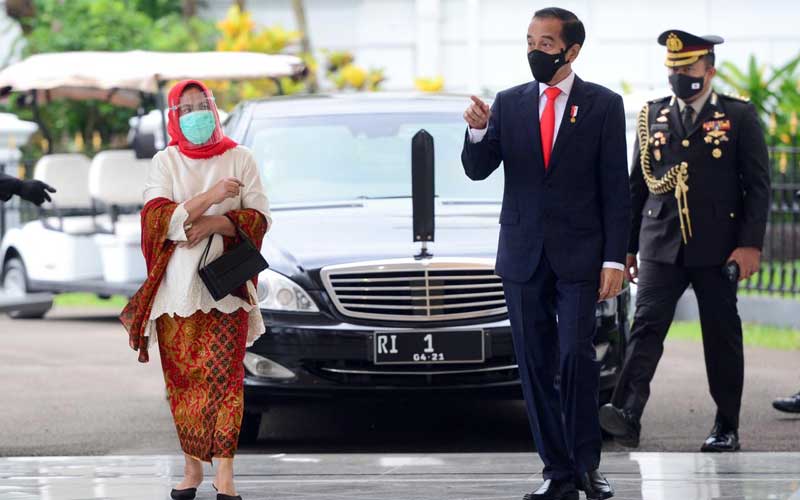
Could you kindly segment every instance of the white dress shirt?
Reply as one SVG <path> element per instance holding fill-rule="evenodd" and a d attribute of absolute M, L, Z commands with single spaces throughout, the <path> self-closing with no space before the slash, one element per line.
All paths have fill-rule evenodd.
<path fill-rule="evenodd" d="M 553 143 L 555 144 L 570 93 L 572 89 L 575 79 L 575 73 L 571 71 L 568 76 L 554 86 L 562 91 L 555 99 L 554 106 L 556 120 L 554 126 Z M 468 129 L 470 143 L 477 143 L 483 140 L 488 129 L 488 126 L 482 129 Z M 548 99 L 544 91 L 551 86 L 544 84 L 539 84 L 539 118 L 541 118 Z M 615 269 L 624 271 L 625 267 L 624 263 L 610 262 L 604 262 L 602 267 Z"/>

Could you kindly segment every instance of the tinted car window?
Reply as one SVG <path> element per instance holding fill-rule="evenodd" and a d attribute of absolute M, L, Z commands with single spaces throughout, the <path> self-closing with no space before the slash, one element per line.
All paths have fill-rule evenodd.
<path fill-rule="evenodd" d="M 336 115 L 254 119 L 243 142 L 253 150 L 271 203 L 282 203 L 350 200 L 364 198 L 402 197 L 411 195 L 411 139 L 418 130 L 425 129 L 434 137 L 435 153 L 435 194 L 441 199 L 501 200 L 504 179 L 497 172 L 484 182 L 473 182 L 465 176 L 460 158 L 465 128 L 461 115 L 444 113 L 426 113 L 404 114 L 398 113 Z"/>

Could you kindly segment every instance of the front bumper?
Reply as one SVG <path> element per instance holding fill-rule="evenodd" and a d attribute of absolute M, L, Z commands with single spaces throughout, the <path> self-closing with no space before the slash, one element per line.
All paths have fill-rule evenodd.
<path fill-rule="evenodd" d="M 317 398 L 366 397 L 374 398 L 467 397 L 474 399 L 522 399 L 509 322 L 505 320 L 448 328 L 448 330 L 482 330 L 485 352 L 485 362 L 464 364 L 374 365 L 373 333 L 379 328 L 337 321 L 321 322 L 299 316 L 278 317 L 264 314 L 269 331 L 247 350 L 280 365 L 294 374 L 291 378 L 274 378 L 259 376 L 247 369 L 244 382 L 245 404 L 249 412 L 262 411 L 276 403 L 283 404 Z M 598 318 L 598 329 L 595 343 L 601 367 L 601 392 L 614 387 L 622 358 L 624 332 L 615 317 Z"/>

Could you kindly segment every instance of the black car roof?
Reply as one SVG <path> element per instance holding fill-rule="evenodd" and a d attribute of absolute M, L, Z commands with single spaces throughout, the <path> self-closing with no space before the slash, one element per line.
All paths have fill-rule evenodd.
<path fill-rule="evenodd" d="M 470 102 L 469 95 L 439 94 L 404 94 L 388 92 L 365 92 L 359 93 L 322 94 L 268 98 L 243 102 L 241 106 L 246 109 L 253 119 L 279 117 L 312 116 L 339 114 L 380 113 L 425 112 L 463 113 Z"/>

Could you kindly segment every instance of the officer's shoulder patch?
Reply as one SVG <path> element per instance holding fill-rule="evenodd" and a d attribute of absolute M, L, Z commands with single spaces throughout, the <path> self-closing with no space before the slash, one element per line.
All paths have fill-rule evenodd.
<path fill-rule="evenodd" d="M 665 102 L 671 99 L 671 96 L 666 96 L 654 99 L 648 101 L 648 104 L 656 104 Z"/>
<path fill-rule="evenodd" d="M 742 102 L 750 102 L 750 101 L 749 97 L 744 96 L 732 93 L 726 93 L 719 96 L 730 100 L 732 100 Z"/>

